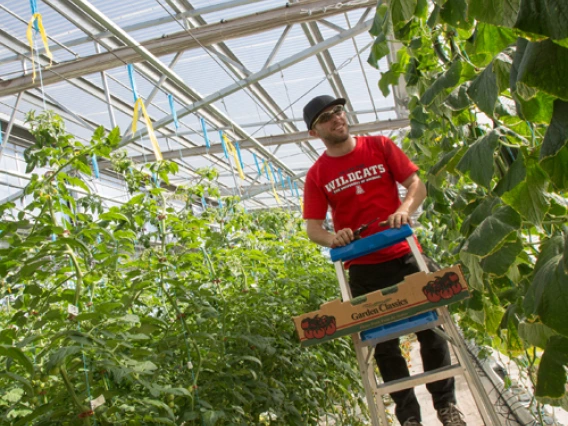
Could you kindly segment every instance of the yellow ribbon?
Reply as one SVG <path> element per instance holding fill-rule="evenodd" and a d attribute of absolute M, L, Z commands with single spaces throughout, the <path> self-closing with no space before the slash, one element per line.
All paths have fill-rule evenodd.
<path fill-rule="evenodd" d="M 279 197 L 275 188 L 275 186 L 273 182 L 272 187 L 274 196 L 276 200 L 279 205 L 281 204 Z"/>
<path fill-rule="evenodd" d="M 276 190 L 275 185 L 276 179 L 271 169 L 266 161 L 263 161 L 263 164 L 261 168 L 261 174 L 265 169 L 267 172 L 269 181 L 272 182 L 272 187 L 274 196 L 278 204 L 282 204 Z"/>
<path fill-rule="evenodd" d="M 232 144 L 230 140 L 223 133 L 223 138 L 226 144 L 229 151 L 232 155 L 234 159 L 237 170 L 241 179 L 245 180 L 245 176 L 240 163 L 238 156 L 238 154 L 235 148 Z"/>
<path fill-rule="evenodd" d="M 31 51 L 32 71 L 32 82 L 35 82 L 35 77 L 36 73 L 35 70 L 34 53 L 33 34 L 33 24 L 36 19 L 38 23 L 38 27 L 47 55 L 50 59 L 50 67 L 52 64 L 52 54 L 49 49 L 48 42 L 45 30 L 42 23 L 42 17 L 40 13 L 35 13 L 32 17 L 28 25 L 27 31 L 26 33 L 28 42 L 30 46 Z"/>
<path fill-rule="evenodd" d="M 302 214 L 304 210 L 304 208 L 303 202 L 302 198 L 299 198 L 299 201 Z"/>
<path fill-rule="evenodd" d="M 155 156 L 157 161 L 162 161 L 163 159 L 159 145 L 155 135 L 151 121 L 146 111 L 142 98 L 138 98 L 134 106 L 132 128 L 132 132 L 136 133 L 137 124 L 138 118 L 138 114 L 139 106 L 142 111 L 148 132 L 148 135 L 152 144 Z"/>

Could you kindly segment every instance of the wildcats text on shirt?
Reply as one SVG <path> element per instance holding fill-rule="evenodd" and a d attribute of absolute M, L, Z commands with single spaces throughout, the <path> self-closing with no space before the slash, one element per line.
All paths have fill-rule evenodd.
<path fill-rule="evenodd" d="M 382 174 L 386 172 L 386 170 L 383 164 L 368 166 L 352 172 L 344 173 L 337 178 L 325 184 L 325 188 L 328 192 L 332 192 L 335 194 L 347 188 L 377 179 L 380 179 Z"/>

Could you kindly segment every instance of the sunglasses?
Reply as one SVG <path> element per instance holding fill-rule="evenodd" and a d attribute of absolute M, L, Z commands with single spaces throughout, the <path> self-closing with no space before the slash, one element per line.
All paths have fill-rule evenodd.
<path fill-rule="evenodd" d="M 317 123 L 325 123 L 329 121 L 333 118 L 334 115 L 338 115 L 344 112 L 344 106 L 342 105 L 336 105 L 331 110 L 321 113 L 314 121 L 312 125 L 312 129 L 314 128 Z"/>

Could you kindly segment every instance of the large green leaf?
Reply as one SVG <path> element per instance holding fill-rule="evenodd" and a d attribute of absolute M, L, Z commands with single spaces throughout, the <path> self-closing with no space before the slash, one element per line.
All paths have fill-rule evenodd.
<path fill-rule="evenodd" d="M 469 7 L 469 15 L 479 21 L 488 23 L 499 26 L 511 27 L 515 24 L 520 5 L 521 0 L 470 0 Z"/>
<path fill-rule="evenodd" d="M 502 196 L 503 201 L 511 206 L 525 218 L 536 226 L 540 225 L 548 209 L 550 204 L 545 194 L 547 186 L 547 177 L 534 157 L 528 157 L 526 160 L 526 179 Z"/>
<path fill-rule="evenodd" d="M 461 61 L 455 61 L 445 73 L 443 74 L 425 91 L 420 100 L 421 103 L 425 105 L 430 105 L 434 101 L 435 97 L 441 93 L 445 90 L 450 89 L 456 86 L 459 82 L 461 74 L 462 66 Z"/>
<path fill-rule="evenodd" d="M 469 177 L 475 182 L 487 188 L 489 188 L 494 171 L 494 163 L 493 156 L 498 144 L 499 137 L 497 133 L 493 131 L 476 141 L 471 145 L 458 164 L 457 169 L 464 174 L 469 172 Z"/>
<path fill-rule="evenodd" d="M 518 87 L 520 85 L 535 89 L 541 90 L 551 95 L 568 101 L 568 80 L 565 75 L 568 75 L 568 49 L 560 46 L 549 39 L 538 42 L 530 42 L 527 46 L 518 69 L 517 83 L 517 91 L 528 89 Z M 546 66 L 542 65 L 546 62 Z"/>
<path fill-rule="evenodd" d="M 18 363 L 31 375 L 33 374 L 34 368 L 32 363 L 28 357 L 24 353 L 21 349 L 13 346 L 4 345 L 0 345 L 0 356 L 4 356 L 13 360 Z"/>
<path fill-rule="evenodd" d="M 476 34 L 473 51 L 472 53 L 479 54 L 486 54 L 492 57 L 499 53 L 509 46 L 515 44 L 517 38 L 511 29 L 500 27 L 482 22 L 478 22 L 476 30 Z"/>
<path fill-rule="evenodd" d="M 416 9 L 417 4 L 417 0 L 391 0 L 389 5 L 393 24 L 396 29 L 400 25 L 405 23 L 412 18 Z"/>
<path fill-rule="evenodd" d="M 556 40 L 561 40 L 568 37 L 568 3 L 564 0 L 522 0 L 515 27 L 526 32 L 544 35 L 552 38 Z"/>
<path fill-rule="evenodd" d="M 466 0 L 449 0 L 444 3 L 441 11 L 440 16 L 445 22 L 455 27 L 465 28 L 469 28 L 470 24 L 467 19 L 468 19 L 467 12 L 467 4 Z"/>
<path fill-rule="evenodd" d="M 471 230 L 481 223 L 483 220 L 489 216 L 496 206 L 500 205 L 500 199 L 492 197 L 486 197 L 473 211 L 470 215 L 465 218 L 462 224 L 460 231 L 465 236 L 469 235 Z"/>
<path fill-rule="evenodd" d="M 496 75 L 493 70 L 493 61 L 483 70 L 471 84 L 468 90 L 468 94 L 473 101 L 475 102 L 479 109 L 488 115 L 493 116 L 495 105 L 497 101 L 499 93 L 499 88 Z"/>
<path fill-rule="evenodd" d="M 567 377 L 566 372 L 566 366 L 568 366 L 568 339 L 560 336 L 554 336 L 550 338 L 541 359 L 537 375 L 537 380 L 535 394 L 538 397 L 545 397 L 560 398 L 565 394 Z"/>
<path fill-rule="evenodd" d="M 554 111 L 552 120 L 546 132 L 540 154 L 540 159 L 542 167 L 548 174 L 551 180 L 556 187 L 561 190 L 568 190 L 568 167 L 565 165 L 568 164 L 568 103 L 557 99 L 554 103 Z"/>
<path fill-rule="evenodd" d="M 540 316 L 542 322 L 546 325 L 564 336 L 568 336 L 568 323 L 565 319 L 566 312 L 568 312 L 568 274 L 567 269 L 564 264 L 567 256 L 567 237 L 563 236 L 555 236 L 544 243 L 535 268 L 535 274 L 529 292 L 529 297 L 525 304 L 525 308 L 529 313 L 532 312 Z"/>
<path fill-rule="evenodd" d="M 528 345 L 538 347 L 544 349 L 547 343 L 551 337 L 558 334 L 553 330 L 541 323 L 535 323 L 521 322 L 518 327 L 519 335 L 522 339 L 526 341 Z"/>
<path fill-rule="evenodd" d="M 367 62 L 372 66 L 377 69 L 379 69 L 379 60 L 388 55 L 389 51 L 390 51 L 387 42 L 385 35 L 381 32 L 376 38 L 371 49 Z"/>
<path fill-rule="evenodd" d="M 513 242 L 506 242 L 502 247 L 492 254 L 484 258 L 481 262 L 481 266 L 486 273 L 490 273 L 499 276 L 505 275 L 510 267 L 514 262 L 523 249 L 522 240 L 518 239 Z"/>
<path fill-rule="evenodd" d="M 509 206 L 503 206 L 498 208 L 478 226 L 464 244 L 463 249 L 466 252 L 481 257 L 485 257 L 495 252 L 506 239 L 512 234 L 517 232 L 521 224 L 521 219 L 518 213 Z"/>
<path fill-rule="evenodd" d="M 494 189 L 494 192 L 498 195 L 503 195 L 504 193 L 513 189 L 518 185 L 525 180 L 526 176 L 526 168 L 524 162 L 524 158 L 521 151 L 519 151 L 519 155 L 517 157 L 508 169 L 504 177 L 502 178 Z"/>
<path fill-rule="evenodd" d="M 518 73 L 529 41 L 523 38 L 518 38 L 516 45 L 515 53 L 513 56 L 513 62 L 510 73 L 510 88 L 516 103 L 518 115 L 522 118 L 537 123 L 544 123 L 548 124 L 552 118 L 554 97 L 540 91 L 531 91 L 530 96 L 526 98 L 525 93 L 517 94 L 517 85 Z M 521 87 L 526 89 L 524 85 Z"/>

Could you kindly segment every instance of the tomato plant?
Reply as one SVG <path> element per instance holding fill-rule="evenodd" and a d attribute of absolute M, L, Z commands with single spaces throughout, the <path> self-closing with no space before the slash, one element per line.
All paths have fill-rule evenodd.
<path fill-rule="evenodd" d="M 86 145 L 66 132 L 62 119 L 50 113 L 29 114 L 29 126 L 37 141 L 25 154 L 32 177 L 26 189 L 26 204 L 10 203 L 0 206 L 0 301 L 0 425 L 61 424 L 158 424 L 217 425 L 233 424 L 316 425 L 320 417 L 331 413 L 347 424 L 362 424 L 355 412 L 366 411 L 350 341 L 341 338 L 310 349 L 301 349 L 291 317 L 314 310 L 323 302 L 338 296 L 332 268 L 315 245 L 308 243 L 299 218 L 284 211 L 246 213 L 233 198 L 224 199 L 223 208 L 210 208 L 196 216 L 191 205 L 205 193 L 216 198 L 215 170 L 199 170 L 194 181 L 172 193 L 163 188 L 178 166 L 167 161 L 136 167 L 123 152 L 114 152 L 120 141 L 118 128 L 108 134 L 100 127 Z M 124 177 L 130 193 L 127 203 L 106 205 L 89 187 L 91 155 L 111 160 L 116 171 Z M 94 409 L 90 403 L 103 395 L 104 403 Z M 50 171 L 40 175 L 37 168 L 46 168 Z M 319 332 L 325 334 L 331 323 Z"/>

